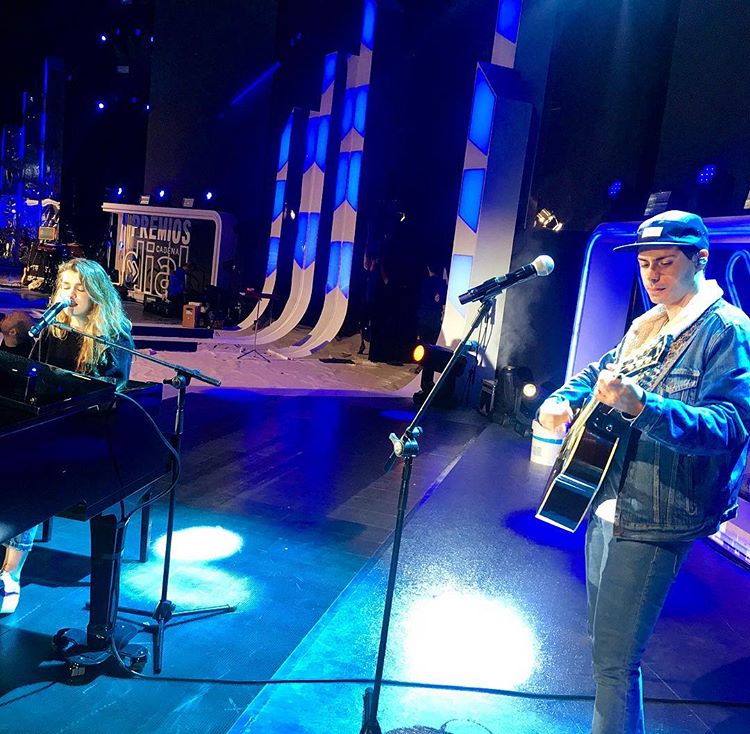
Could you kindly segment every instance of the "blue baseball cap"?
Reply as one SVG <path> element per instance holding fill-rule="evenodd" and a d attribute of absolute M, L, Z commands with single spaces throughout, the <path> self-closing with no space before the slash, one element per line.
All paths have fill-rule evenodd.
<path fill-rule="evenodd" d="M 615 247 L 614 251 L 632 250 L 644 247 L 673 246 L 682 248 L 709 249 L 708 230 L 701 217 L 696 214 L 677 210 L 670 210 L 654 216 L 646 220 L 638 227 L 637 238 L 635 242 Z"/>

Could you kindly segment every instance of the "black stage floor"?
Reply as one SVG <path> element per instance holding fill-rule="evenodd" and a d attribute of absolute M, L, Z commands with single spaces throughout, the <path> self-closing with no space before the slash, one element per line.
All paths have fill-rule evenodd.
<path fill-rule="evenodd" d="M 364 684 L 240 685 L 220 681 L 274 678 L 364 679 L 373 676 L 399 473 L 382 474 L 390 431 L 400 431 L 409 419 L 409 404 L 397 398 L 283 397 L 222 388 L 188 394 L 183 481 L 179 490 L 175 554 L 170 596 L 180 609 L 224 603 L 238 604 L 238 612 L 167 628 L 162 680 L 136 680 L 104 674 L 78 687 L 61 684 L 61 667 L 50 655 L 50 637 L 59 627 L 84 625 L 87 590 L 87 533 L 81 524 L 58 519 L 51 544 L 36 547 L 24 573 L 22 602 L 16 614 L 0 620 L 0 732 L 59 734 L 95 731 L 165 734 L 358 732 Z M 586 634 L 581 534 L 570 536 L 532 518 L 547 471 L 528 462 L 529 442 L 469 411 L 433 412 L 416 463 L 386 670 L 389 679 L 530 692 L 551 697 L 539 700 L 471 692 L 389 687 L 384 689 L 379 719 L 383 732 L 586 733 L 592 702 L 552 699 L 553 695 L 592 694 Z M 706 705 L 698 701 L 749 701 L 745 685 L 750 673 L 750 643 L 745 633 L 750 573 L 699 542 L 678 581 L 648 653 L 644 673 L 647 696 L 693 702 L 647 704 L 648 731 L 663 734 L 737 734 L 750 731 L 750 712 L 738 707 Z M 156 549 L 146 565 L 134 561 L 138 528 L 132 527 L 122 582 L 122 603 L 150 608 L 160 595 L 161 565 Z M 163 526 L 164 505 L 155 511 L 155 537 Z M 165 426 L 174 401 L 165 402 Z M 135 638 L 150 647 L 149 635 Z"/>

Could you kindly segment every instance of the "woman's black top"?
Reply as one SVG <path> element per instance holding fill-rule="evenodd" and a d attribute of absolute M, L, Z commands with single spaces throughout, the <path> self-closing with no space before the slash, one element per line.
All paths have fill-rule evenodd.
<path fill-rule="evenodd" d="M 86 337 L 73 333 L 67 333 L 66 337 L 62 339 L 55 337 L 50 331 L 45 331 L 40 340 L 40 344 L 35 347 L 30 358 L 71 371 L 77 371 L 76 366 L 77 358 L 81 348 L 82 340 Z M 107 347 L 99 364 L 91 376 L 104 378 L 120 387 L 124 386 L 127 382 L 129 377 L 132 359 L 132 355 L 123 350 Z M 111 340 L 126 347 L 134 348 L 134 343 L 131 336 L 127 334 Z"/>

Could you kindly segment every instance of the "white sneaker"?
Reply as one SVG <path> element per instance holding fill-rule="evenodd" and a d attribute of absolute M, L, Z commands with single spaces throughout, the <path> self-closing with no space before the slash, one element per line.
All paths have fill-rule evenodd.
<path fill-rule="evenodd" d="M 16 610 L 20 597 L 20 584 L 5 570 L 0 573 L 0 614 L 10 614 Z"/>

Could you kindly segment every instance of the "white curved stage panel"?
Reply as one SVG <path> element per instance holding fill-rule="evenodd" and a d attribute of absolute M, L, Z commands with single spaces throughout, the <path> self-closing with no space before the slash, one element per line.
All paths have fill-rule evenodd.
<path fill-rule="evenodd" d="M 372 59 L 372 46 L 375 18 L 375 2 L 367 2 L 366 7 L 359 55 L 347 58 L 347 77 L 341 128 L 341 140 L 337 171 L 328 271 L 323 307 L 317 322 L 311 332 L 291 347 L 277 350 L 282 355 L 289 358 L 304 357 L 319 351 L 337 335 L 342 326 L 348 310 L 353 250 L 357 220 L 358 200 L 365 136 L 365 127 Z"/>
<path fill-rule="evenodd" d="M 284 337 L 298 325 L 309 305 L 313 287 L 323 190 L 326 177 L 326 158 L 328 150 L 329 132 L 335 87 L 335 71 L 337 52 L 327 55 L 324 73 L 320 112 L 311 112 L 308 119 L 305 158 L 297 237 L 295 243 L 290 295 L 279 318 L 266 328 L 259 330 L 253 338 L 260 345 L 268 344 Z"/>
<path fill-rule="evenodd" d="M 307 111 L 297 108 L 291 112 L 280 137 L 279 155 L 275 188 L 265 281 L 261 290 L 262 294 L 272 294 L 276 284 L 279 262 L 279 253 L 282 236 L 282 231 L 286 232 L 288 225 L 284 217 L 285 204 L 287 200 L 287 186 L 290 164 L 290 154 L 292 143 L 305 128 L 303 117 L 307 117 Z M 221 335 L 243 336 L 252 332 L 256 320 L 260 318 L 269 306 L 270 299 L 261 299 L 255 309 L 234 329 L 221 332 Z"/>

